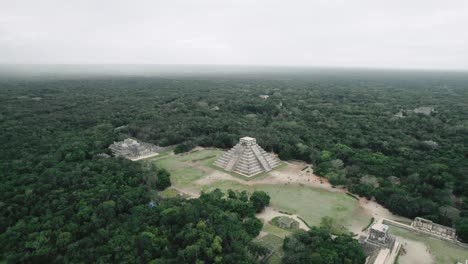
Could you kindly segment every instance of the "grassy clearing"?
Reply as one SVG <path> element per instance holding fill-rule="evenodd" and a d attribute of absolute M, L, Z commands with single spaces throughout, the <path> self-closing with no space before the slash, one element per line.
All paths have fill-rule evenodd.
<path fill-rule="evenodd" d="M 165 150 L 167 151 L 160 152 L 159 155 L 143 159 L 140 161 L 152 161 L 164 158 L 168 156 L 173 153 L 173 150 Z"/>
<path fill-rule="evenodd" d="M 290 184 L 281 185 L 265 184 L 248 186 L 234 181 L 221 181 L 215 182 L 207 186 L 199 186 L 192 183 L 210 173 L 211 169 L 223 170 L 211 164 L 224 152 L 220 150 L 201 150 L 185 154 L 169 156 L 161 159 L 151 160 L 159 166 L 168 170 L 171 174 L 171 179 L 174 187 L 179 187 L 183 188 L 188 187 L 195 190 L 204 191 L 210 191 L 217 188 L 225 191 L 231 189 L 240 191 L 245 190 L 251 193 L 256 190 L 266 191 L 271 197 L 270 205 L 281 211 L 299 215 L 311 226 L 320 226 L 321 218 L 325 216 L 331 217 L 339 227 L 343 226 L 348 228 L 354 223 L 358 223 L 364 226 L 369 222 L 369 218 L 359 213 L 359 206 L 355 199 L 343 193 L 335 192 L 331 192 L 323 189 Z M 247 181 L 266 177 L 268 173 L 248 178 L 232 173 L 229 174 Z M 273 233 L 282 237 L 286 234 L 274 229 L 281 229 L 265 223 L 266 228 Z M 283 168 L 288 165 L 284 163 L 276 168 Z"/>
<path fill-rule="evenodd" d="M 171 181 L 174 186 L 187 187 L 193 182 L 201 178 L 207 174 L 207 170 L 202 169 L 199 163 L 202 161 L 203 165 L 207 162 L 213 162 L 216 158 L 223 151 L 215 150 L 204 150 L 202 151 L 198 151 L 182 155 L 168 156 L 164 158 L 158 159 L 149 160 L 150 162 L 154 162 L 160 167 L 167 169 L 171 174 Z"/>
<path fill-rule="evenodd" d="M 290 235 L 291 233 L 290 231 L 280 228 L 269 223 L 264 223 L 264 225 L 262 231 L 275 235 L 281 238 L 283 238 Z"/>
<path fill-rule="evenodd" d="M 281 262 L 281 258 L 283 257 L 283 253 L 282 249 L 283 239 L 275 235 L 269 234 L 262 238 L 257 241 L 259 243 L 265 246 L 272 251 L 274 251 L 274 253 L 267 259 L 267 263 L 276 264 L 282 263 Z"/>
<path fill-rule="evenodd" d="M 222 150 L 212 149 L 208 150 L 199 150 L 181 154 L 176 156 L 176 159 L 180 161 L 188 161 L 193 162 L 202 160 L 206 161 L 207 159 L 205 158 L 209 157 L 211 159 L 215 158 L 222 154 L 223 152 Z"/>
<path fill-rule="evenodd" d="M 181 195 L 186 198 L 188 198 L 188 195 L 182 193 L 175 189 L 169 188 L 167 189 L 159 192 L 159 195 L 163 197 L 164 198 L 173 198 L 178 196 Z"/>
<path fill-rule="evenodd" d="M 284 254 L 282 248 L 280 248 L 272 254 L 267 260 L 267 263 L 272 264 L 281 264 L 282 262 L 282 258 Z"/>
<path fill-rule="evenodd" d="M 464 263 L 465 260 L 468 260 L 468 249 L 461 247 L 451 243 L 440 240 L 427 236 L 422 235 L 406 230 L 397 227 L 391 226 L 389 227 L 390 233 L 396 236 L 421 242 L 423 243 L 431 249 L 432 254 L 435 258 L 435 263 L 455 263 L 458 261 Z"/>
<path fill-rule="evenodd" d="M 270 249 L 274 249 L 283 244 L 283 240 L 282 238 L 275 235 L 269 234 L 265 236 L 258 240 L 257 241 L 263 245 Z"/>
<path fill-rule="evenodd" d="M 343 193 L 335 193 L 320 189 L 307 186 L 287 185 L 271 185 L 263 184 L 261 185 L 247 186 L 231 181 L 214 182 L 211 186 L 203 186 L 201 190 L 208 191 L 218 188 L 224 190 L 230 189 L 239 190 L 246 190 L 250 192 L 257 190 L 261 190 L 267 192 L 271 197 L 270 205 L 282 211 L 286 211 L 291 213 L 300 215 L 306 222 L 313 226 L 319 226 L 322 217 L 327 216 L 332 217 L 337 225 L 342 225 L 346 227 L 350 226 L 352 221 L 358 221 L 364 225 L 368 220 L 367 218 L 355 213 L 359 207 L 355 200 Z"/>

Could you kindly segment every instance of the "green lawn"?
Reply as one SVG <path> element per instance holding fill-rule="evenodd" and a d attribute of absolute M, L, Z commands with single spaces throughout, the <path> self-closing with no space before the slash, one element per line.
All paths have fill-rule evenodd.
<path fill-rule="evenodd" d="M 391 234 L 401 237 L 421 242 L 428 246 L 431 249 L 432 253 L 435 257 L 435 263 L 440 264 L 461 262 L 465 264 L 465 260 L 468 260 L 468 249 L 456 245 L 451 243 L 427 236 L 421 235 L 407 230 L 392 226 L 391 225 L 389 229 Z"/>
<path fill-rule="evenodd" d="M 319 225 L 322 217 L 327 216 L 334 218 L 336 224 L 347 227 L 351 226 L 352 221 L 357 221 L 364 226 L 369 221 L 368 217 L 362 216 L 356 213 L 359 208 L 358 203 L 352 198 L 343 193 L 337 193 L 331 192 L 317 188 L 313 188 L 308 186 L 288 185 L 270 185 L 266 184 L 251 186 L 247 186 L 231 181 L 217 182 L 209 186 L 203 186 L 201 190 L 208 191 L 217 188 L 224 190 L 230 189 L 239 190 L 246 190 L 250 192 L 257 190 L 261 190 L 269 193 L 271 200 L 270 205 L 280 210 L 299 215 L 309 224 L 314 226 Z"/>
<path fill-rule="evenodd" d="M 159 155 L 139 160 L 140 161 L 148 161 L 160 159 L 165 157 L 168 156 L 173 153 L 173 150 L 165 150 L 167 151 L 160 152 Z"/>
<path fill-rule="evenodd" d="M 155 163 L 160 167 L 167 169 L 171 173 L 171 177 L 172 185 L 181 187 L 185 187 L 189 186 L 192 182 L 197 180 L 201 178 L 207 174 L 208 169 L 201 168 L 200 163 L 203 165 L 206 165 L 206 163 L 211 163 L 223 152 L 219 150 L 205 150 L 199 151 L 182 155 L 169 156 L 159 159 L 147 160 Z"/>
<path fill-rule="evenodd" d="M 164 198 L 173 198 L 178 196 L 181 195 L 186 198 L 189 198 L 189 196 L 185 194 L 181 193 L 177 190 L 170 188 L 167 189 L 163 191 L 160 191 L 158 194 Z"/>
<path fill-rule="evenodd" d="M 279 237 L 283 238 L 290 235 L 291 233 L 290 231 L 280 228 L 269 223 L 264 223 L 264 225 L 262 231 L 275 235 Z"/>

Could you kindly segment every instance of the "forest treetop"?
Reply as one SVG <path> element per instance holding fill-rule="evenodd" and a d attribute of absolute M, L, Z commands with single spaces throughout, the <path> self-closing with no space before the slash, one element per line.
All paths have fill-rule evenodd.
<path fill-rule="evenodd" d="M 77 260 L 81 256 L 65 254 L 80 248 L 92 249 L 97 244 L 101 245 L 94 254 L 101 256 L 103 261 L 122 256 L 118 252 L 131 252 L 126 246 L 126 237 L 132 237 L 143 252 L 151 244 L 164 245 L 172 241 L 156 241 L 160 231 L 138 226 L 147 219 L 148 189 L 164 189 L 168 184 L 166 171 L 156 168 L 146 168 L 125 160 L 96 158 L 97 153 L 110 152 L 107 148 L 112 142 L 130 136 L 159 145 L 181 144 L 177 151 L 185 151 L 197 145 L 230 148 L 243 136 L 250 135 L 266 150 L 276 152 L 282 160 L 298 159 L 313 163 L 315 172 L 329 179 L 332 184 L 347 186 L 352 192 L 375 199 L 394 212 L 408 217 L 421 216 L 443 224 L 456 226 L 462 239 L 468 240 L 468 180 L 465 174 L 468 169 L 468 108 L 468 78 L 461 74 L 428 73 L 330 72 L 325 74 L 301 72 L 300 74 L 227 75 L 214 78 L 209 76 L 160 78 L 156 77 L 105 77 L 81 78 L 77 77 L 32 79 L 0 78 L 0 178 L 0 222 L 1 254 L 13 260 L 48 261 L 50 255 Z M 236 247 L 253 237 L 259 229 L 254 216 L 237 230 L 240 235 L 234 244 L 225 245 L 233 260 L 250 253 Z M 179 214 L 186 201 L 172 201 L 157 207 L 169 214 Z M 435 110 L 428 115 L 407 111 L 402 118 L 395 115 L 401 110 L 411 110 L 420 107 L 431 107 Z M 207 237 L 213 246 L 212 251 L 205 251 L 207 258 L 216 257 L 218 240 L 215 235 Z M 182 257 L 169 250 L 166 255 L 174 259 L 192 256 L 198 249 L 194 249 Z M 210 234 L 224 231 L 208 224 Z M 142 261 L 151 259 L 153 252 L 147 252 Z M 213 208 L 220 208 L 217 199 L 212 198 Z M 266 101 L 258 97 L 262 94 L 270 95 Z M 245 201 L 236 204 L 248 208 Z M 220 217 L 235 217 L 220 213 Z"/>

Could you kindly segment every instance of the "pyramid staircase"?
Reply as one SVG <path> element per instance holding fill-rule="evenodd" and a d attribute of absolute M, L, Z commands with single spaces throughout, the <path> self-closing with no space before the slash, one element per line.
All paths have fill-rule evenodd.
<path fill-rule="evenodd" d="M 280 162 L 276 156 L 263 150 L 256 142 L 255 138 L 248 137 L 240 138 L 240 142 L 237 144 L 227 152 L 222 155 L 219 159 L 215 161 L 214 165 L 222 168 L 227 171 L 231 171 L 245 176 L 250 177 L 265 171 L 270 171 L 276 166 L 280 165 Z"/>

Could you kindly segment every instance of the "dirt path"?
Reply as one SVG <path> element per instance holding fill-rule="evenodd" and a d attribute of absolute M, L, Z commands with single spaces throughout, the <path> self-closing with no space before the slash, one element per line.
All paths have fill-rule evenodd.
<path fill-rule="evenodd" d="M 290 162 L 286 162 L 287 167 L 276 170 L 269 173 L 268 177 L 258 180 L 251 181 L 257 184 L 294 184 L 312 186 L 317 188 L 321 188 L 333 192 L 345 192 L 344 189 L 337 188 L 333 188 L 331 184 L 325 178 L 315 175 L 310 167 L 310 165 L 303 162 L 295 161 Z M 303 170 L 306 167 L 310 168 Z"/>
<path fill-rule="evenodd" d="M 404 238 L 398 237 L 398 240 L 402 245 L 406 252 L 406 254 L 401 254 L 399 258 L 398 263 L 403 264 L 426 264 L 435 263 L 429 249 L 424 243 Z"/>
<path fill-rule="evenodd" d="M 406 222 L 411 221 L 410 219 L 396 215 L 392 213 L 387 209 L 376 202 L 369 200 L 365 198 L 359 198 L 359 208 L 356 214 L 362 216 L 370 217 L 374 217 L 374 222 L 372 223 L 377 223 L 378 221 L 382 221 L 382 219 L 386 219 Z M 361 230 L 365 227 L 361 223 L 353 221 L 351 225 L 348 229 L 355 234 L 367 236 L 369 230 L 363 231 Z"/>
<path fill-rule="evenodd" d="M 299 228 L 303 229 L 304 230 L 309 230 L 309 229 L 305 223 L 300 219 L 299 219 L 297 215 L 294 214 L 290 215 L 282 213 L 278 211 L 272 207 L 266 207 L 263 212 L 256 214 L 257 218 L 262 219 L 266 222 L 270 222 L 273 218 L 280 216 L 283 216 L 288 217 L 293 219 L 299 223 Z"/>
<path fill-rule="evenodd" d="M 308 172 L 302 170 L 307 164 L 300 162 L 286 162 L 288 166 L 284 168 L 270 172 L 268 176 L 262 179 L 246 181 L 217 170 L 213 170 L 205 177 L 194 182 L 195 184 L 202 185 L 208 185 L 217 181 L 234 181 L 244 185 L 250 186 L 260 184 L 282 185 L 285 184 L 299 184 L 311 186 L 328 190 L 334 192 L 345 192 L 345 190 L 340 188 L 334 188 L 328 183 L 327 179 L 317 176 L 311 170 Z M 207 167 L 201 166 L 196 167 L 200 169 Z"/>
<path fill-rule="evenodd" d="M 387 209 L 381 205 L 374 201 L 371 201 L 365 198 L 360 198 L 359 203 L 359 205 L 367 211 L 372 216 L 376 219 L 380 219 L 384 218 L 392 220 L 408 221 L 412 221 L 410 219 L 396 215 L 392 213 Z"/>
<path fill-rule="evenodd" d="M 253 181 L 245 181 L 235 177 L 223 172 L 215 170 L 211 170 L 208 175 L 202 178 L 195 181 L 194 184 L 202 186 L 211 184 L 218 181 L 234 181 L 239 183 L 243 185 L 253 185 Z"/>

